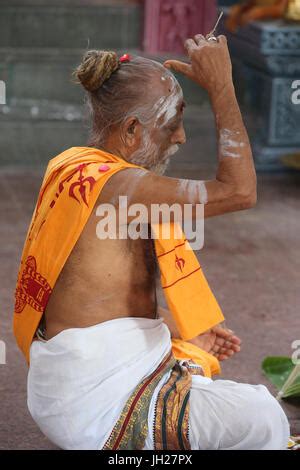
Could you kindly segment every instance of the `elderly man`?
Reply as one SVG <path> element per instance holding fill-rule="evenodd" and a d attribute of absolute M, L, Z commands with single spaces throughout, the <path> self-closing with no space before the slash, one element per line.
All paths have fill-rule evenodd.
<path fill-rule="evenodd" d="M 289 433 L 288 422 L 281 408 L 265 387 L 211 379 L 211 375 L 219 371 L 218 364 L 240 350 L 240 339 L 222 325 L 222 313 L 185 238 L 164 240 L 159 236 L 154 240 L 152 230 L 149 237 L 100 237 L 98 226 L 103 207 L 121 208 L 120 196 L 126 196 L 129 208 L 138 203 L 150 211 L 153 204 L 192 205 L 191 219 L 197 219 L 197 205 L 204 205 L 204 216 L 208 217 L 253 207 L 256 201 L 256 178 L 250 146 L 233 89 L 230 60 L 225 36 L 209 41 L 199 34 L 185 43 L 190 63 L 168 60 L 162 65 L 147 58 L 124 56 L 119 59 L 114 52 L 89 51 L 74 74 L 86 90 L 93 123 L 88 146 L 69 149 L 49 162 L 25 244 L 16 292 L 14 327 L 16 338 L 30 365 L 28 379 L 28 405 L 31 415 L 45 435 L 60 447 L 69 449 L 285 449 Z M 182 73 L 208 91 L 216 119 L 219 147 L 219 163 L 215 179 L 208 181 L 175 179 L 162 176 L 170 157 L 185 140 L 183 121 L 184 102 L 181 88 L 170 68 Z M 169 310 L 157 306 L 155 279 L 158 265 Z M 126 226 L 135 218 L 128 208 Z M 119 215 L 116 221 L 118 228 L 122 225 Z M 171 218 L 170 226 L 175 227 L 177 222 Z"/>

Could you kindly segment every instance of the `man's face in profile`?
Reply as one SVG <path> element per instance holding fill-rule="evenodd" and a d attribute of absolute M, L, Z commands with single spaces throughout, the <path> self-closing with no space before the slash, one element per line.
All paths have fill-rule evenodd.
<path fill-rule="evenodd" d="M 139 164 L 150 170 L 162 175 L 167 167 L 171 156 L 178 151 L 179 145 L 185 143 L 186 139 L 183 124 L 183 112 L 185 105 L 182 90 L 179 84 L 172 74 L 167 71 L 154 75 L 152 87 L 153 93 L 152 104 L 153 116 L 143 128 L 141 132 L 141 140 L 139 148 L 129 157 L 132 163 Z"/>

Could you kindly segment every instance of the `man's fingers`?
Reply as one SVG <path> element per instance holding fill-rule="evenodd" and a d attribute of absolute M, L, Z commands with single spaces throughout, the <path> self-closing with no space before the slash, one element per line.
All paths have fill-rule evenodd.
<path fill-rule="evenodd" d="M 189 75 L 191 72 L 191 67 L 190 65 L 180 61 L 174 60 L 166 60 L 163 65 L 167 68 L 172 68 L 175 72 L 179 72 L 185 74 L 185 75 Z"/>
<path fill-rule="evenodd" d="M 217 346 L 222 347 L 234 349 L 236 351 L 240 351 L 240 346 L 241 342 L 240 341 L 236 342 L 233 341 L 232 338 L 226 339 L 218 337 L 217 336 L 215 343 Z"/>
<path fill-rule="evenodd" d="M 197 49 L 198 46 L 194 40 L 189 38 L 190 39 L 185 40 L 184 45 L 185 48 L 189 56 L 190 56 L 193 51 Z"/>
<path fill-rule="evenodd" d="M 198 34 L 194 36 L 194 41 L 195 41 L 197 45 L 199 45 L 203 44 L 203 41 L 206 41 L 205 37 L 203 35 L 199 34 Z"/>
<path fill-rule="evenodd" d="M 241 344 L 241 342 L 240 338 L 234 335 L 232 330 L 225 328 L 221 326 L 217 326 L 213 328 L 213 330 L 217 336 L 231 341 L 236 344 Z"/>
<path fill-rule="evenodd" d="M 223 361 L 229 359 L 230 356 L 224 355 L 225 354 L 221 354 L 217 356 L 216 356 L 219 361 Z"/>
<path fill-rule="evenodd" d="M 223 354 L 229 357 L 235 354 L 235 353 L 236 352 L 231 349 L 221 348 L 219 352 L 219 354 Z"/>
<path fill-rule="evenodd" d="M 221 326 L 217 326 L 213 328 L 213 331 L 220 337 L 222 337 L 226 339 L 231 336 L 232 336 L 232 330 L 230 330 Z"/>
<path fill-rule="evenodd" d="M 215 343 L 211 349 L 211 351 L 215 353 L 216 354 L 224 354 L 230 356 L 236 353 L 240 352 L 241 349 L 239 345 L 235 345 L 231 343 L 226 341 L 224 344 L 221 344 Z"/>
<path fill-rule="evenodd" d="M 222 338 L 222 340 L 229 344 L 229 343 L 232 344 L 239 345 L 241 344 L 241 340 L 238 337 L 234 336 L 230 336 L 226 338 Z"/>
<path fill-rule="evenodd" d="M 233 336 L 229 339 L 233 342 L 231 343 L 234 343 L 238 345 L 240 345 L 242 342 L 240 338 L 236 336 Z"/>
<path fill-rule="evenodd" d="M 217 38 L 219 43 L 223 44 L 227 44 L 227 40 L 226 36 L 222 35 L 219 35 Z"/>

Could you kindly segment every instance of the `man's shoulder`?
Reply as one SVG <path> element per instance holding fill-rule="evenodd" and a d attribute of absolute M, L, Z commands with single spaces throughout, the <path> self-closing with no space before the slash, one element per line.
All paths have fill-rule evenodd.
<path fill-rule="evenodd" d="M 120 195 L 127 196 L 133 195 L 143 183 L 143 178 L 150 172 L 145 169 L 141 168 L 129 167 L 121 167 L 118 171 L 114 172 L 108 180 L 104 186 L 99 196 L 99 201 L 102 203 L 115 201 Z"/>

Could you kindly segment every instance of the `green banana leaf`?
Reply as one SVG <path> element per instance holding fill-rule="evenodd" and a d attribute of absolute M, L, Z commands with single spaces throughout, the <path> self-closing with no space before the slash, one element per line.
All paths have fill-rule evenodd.
<path fill-rule="evenodd" d="M 262 363 L 262 368 L 264 373 L 268 378 L 278 389 L 283 391 L 282 398 L 300 398 L 300 370 L 299 366 L 294 365 L 290 357 L 281 356 L 273 357 L 266 357 Z M 299 373 L 296 373 L 296 376 L 290 385 L 285 389 L 284 385 L 285 385 L 292 372 L 296 369 L 294 368 L 299 368 Z"/>

